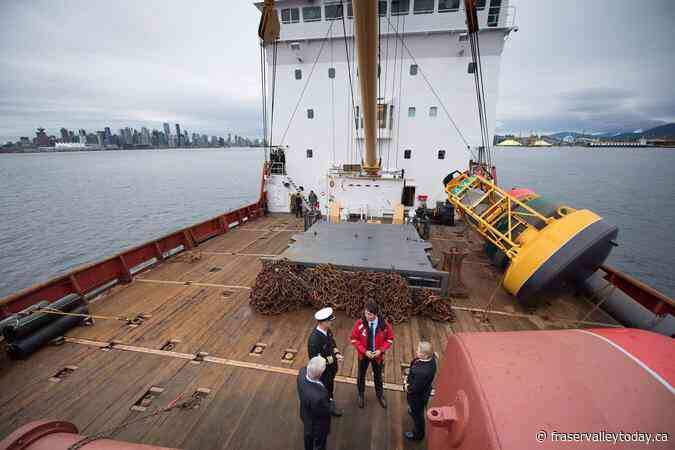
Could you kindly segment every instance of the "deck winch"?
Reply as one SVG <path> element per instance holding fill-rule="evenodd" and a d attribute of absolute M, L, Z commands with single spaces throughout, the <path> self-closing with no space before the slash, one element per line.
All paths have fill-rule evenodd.
<path fill-rule="evenodd" d="M 511 193 L 505 192 L 488 179 L 480 175 L 467 172 L 453 171 L 443 181 L 448 200 L 465 218 L 470 225 L 488 241 L 488 252 L 495 263 L 506 267 L 503 284 L 507 291 L 529 305 L 537 304 L 537 293 L 555 281 L 564 280 L 583 281 L 602 265 L 615 244 L 618 229 L 590 210 L 577 210 L 568 206 L 549 202 L 532 191 L 522 189 Z"/>

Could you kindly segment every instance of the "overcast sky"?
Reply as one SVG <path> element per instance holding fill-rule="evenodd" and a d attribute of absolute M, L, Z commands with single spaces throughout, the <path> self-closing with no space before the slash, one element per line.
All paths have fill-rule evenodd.
<path fill-rule="evenodd" d="M 229 0 L 206 1 L 92 0 L 0 0 L 0 141 L 14 140 L 23 135 L 34 136 L 35 127 L 42 126 L 55 135 L 61 126 L 97 130 L 107 126 L 160 127 L 163 121 L 180 122 L 185 130 L 222 135 L 229 132 L 252 136 L 260 134 L 259 52 L 256 38 L 258 13 L 249 1 Z M 675 120 L 675 0 L 515 0 L 519 33 L 514 33 L 505 48 L 501 71 L 496 132 L 601 131 L 644 128 Z"/>

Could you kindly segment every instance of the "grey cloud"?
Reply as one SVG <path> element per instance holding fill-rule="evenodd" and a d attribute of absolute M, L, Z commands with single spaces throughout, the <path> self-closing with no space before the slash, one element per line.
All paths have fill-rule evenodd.
<path fill-rule="evenodd" d="M 604 131 L 645 128 L 675 121 L 675 85 L 671 82 L 675 68 L 675 29 L 672 25 L 675 17 L 675 2 L 668 0 L 654 0 L 638 4 L 629 0 L 571 0 L 551 2 L 536 0 L 512 0 L 518 11 L 520 32 L 511 36 L 503 55 L 497 116 L 498 121 L 497 132 L 550 132 L 570 130 Z"/>
<path fill-rule="evenodd" d="M 258 12 L 249 0 L 204 0 L 192 3 L 176 0 L 115 1 L 99 0 L 0 0 L 0 141 L 31 134 L 40 124 L 54 134 L 60 127 L 98 129 L 104 126 L 158 126 L 164 121 L 179 121 L 184 128 L 209 134 L 231 132 L 249 135 L 260 134 Z M 514 0 L 520 32 L 512 34 L 504 52 L 500 74 L 496 131 L 556 131 L 569 129 L 602 131 L 675 121 L 675 84 L 671 83 L 675 67 L 675 0 L 650 0 L 639 5 L 633 0 Z"/>
<path fill-rule="evenodd" d="M 37 126 L 44 126 L 53 134 L 62 126 L 92 130 L 128 126 L 161 126 L 162 121 L 179 122 L 187 130 L 221 135 L 230 132 L 252 136 L 260 134 L 260 117 L 259 50 L 256 37 L 258 13 L 251 1 L 204 1 L 194 4 L 177 1 L 135 1 L 69 0 L 64 2 L 3 0 L 0 16 L 0 74 L 0 140 L 15 139 L 22 135 L 31 135 Z"/>

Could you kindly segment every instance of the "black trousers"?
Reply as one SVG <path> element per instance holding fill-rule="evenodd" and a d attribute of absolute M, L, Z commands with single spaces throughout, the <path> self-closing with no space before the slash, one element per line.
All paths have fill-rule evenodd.
<path fill-rule="evenodd" d="M 331 400 L 334 398 L 334 380 L 338 370 L 337 364 L 333 364 L 327 366 L 320 379 L 327 391 Z"/>
<path fill-rule="evenodd" d="M 324 434 L 322 435 L 313 434 L 309 433 L 304 433 L 304 444 L 305 450 L 326 450 L 327 435 Z"/>
<path fill-rule="evenodd" d="M 302 212 L 302 206 L 300 205 L 296 205 L 295 214 L 296 212 L 296 218 L 302 217 L 303 216 Z"/>
<path fill-rule="evenodd" d="M 425 435 L 425 404 L 421 402 L 409 402 L 410 410 L 410 414 L 413 420 L 414 427 L 413 434 L 416 439 L 422 439 Z"/>
<path fill-rule="evenodd" d="M 365 383 L 366 373 L 369 365 L 372 365 L 373 370 L 375 390 L 378 397 L 383 397 L 383 380 L 384 360 L 382 363 L 378 363 L 375 358 L 371 359 L 365 357 L 359 360 L 357 384 L 358 395 L 363 396 L 365 389 Z"/>

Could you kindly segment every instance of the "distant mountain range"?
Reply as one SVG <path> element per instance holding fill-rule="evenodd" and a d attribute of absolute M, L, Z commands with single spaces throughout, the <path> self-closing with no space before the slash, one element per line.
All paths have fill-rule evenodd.
<path fill-rule="evenodd" d="M 675 123 L 671 123 L 644 130 L 618 130 L 613 132 L 593 133 L 581 133 L 573 131 L 568 131 L 560 132 L 548 135 L 541 135 L 540 137 L 549 139 L 552 141 L 561 141 L 569 136 L 574 140 L 582 138 L 618 141 L 637 141 L 643 138 L 648 139 L 675 139 Z M 498 138 L 504 138 L 507 136 L 499 136 Z"/>

